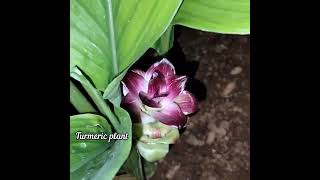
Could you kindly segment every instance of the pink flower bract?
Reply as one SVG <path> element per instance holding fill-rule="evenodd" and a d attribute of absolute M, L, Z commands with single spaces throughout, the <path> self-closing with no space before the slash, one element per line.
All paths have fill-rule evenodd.
<path fill-rule="evenodd" d="M 189 92 L 185 90 L 185 85 L 187 80 L 187 76 L 177 76 L 173 65 L 165 58 L 160 61 L 153 64 L 146 72 L 139 70 L 133 70 L 127 73 L 122 82 L 123 88 L 122 86 L 123 94 L 122 105 L 130 114 L 134 122 L 146 123 L 152 121 L 159 121 L 164 124 L 180 128 L 185 126 L 187 119 L 186 115 L 188 115 L 197 111 L 197 102 L 194 96 Z"/>

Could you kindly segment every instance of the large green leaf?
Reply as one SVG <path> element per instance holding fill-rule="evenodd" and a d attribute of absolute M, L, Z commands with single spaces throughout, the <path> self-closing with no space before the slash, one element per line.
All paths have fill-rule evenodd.
<path fill-rule="evenodd" d="M 114 177 L 128 157 L 131 147 L 132 141 L 132 137 L 131 122 L 129 114 L 125 110 L 120 107 L 114 106 L 114 113 L 121 123 L 121 129 L 116 132 L 121 133 L 128 133 L 128 140 L 118 140 L 113 143 L 109 148 L 105 150 L 94 158 L 70 174 L 72 180 L 110 180 L 114 178 Z"/>
<path fill-rule="evenodd" d="M 172 25 L 170 25 L 162 36 L 153 44 L 152 48 L 156 50 L 160 55 L 164 55 L 166 53 L 173 47 L 174 35 L 174 26 Z"/>
<path fill-rule="evenodd" d="M 173 45 L 174 35 L 174 24 L 179 24 L 187 26 L 193 28 L 211 32 L 231 34 L 250 34 L 250 5 L 249 0 L 184 0 L 181 7 L 178 12 L 172 23 L 168 28 L 164 34 L 158 39 L 152 47 L 154 49 L 161 55 L 165 54 L 171 49 Z"/>
<path fill-rule="evenodd" d="M 70 156 L 71 164 L 70 171 L 72 172 L 79 168 L 105 150 L 111 145 L 108 141 L 104 140 L 84 140 L 76 139 L 76 132 L 86 133 L 90 133 L 101 134 L 99 133 L 111 134 L 111 128 L 106 119 L 101 116 L 92 114 L 81 114 L 79 115 L 71 116 L 70 119 Z"/>
<path fill-rule="evenodd" d="M 183 25 L 189 27 L 206 31 L 221 33 L 230 34 L 250 34 L 250 0 L 184 0 L 175 18 L 173 23 Z"/>
<path fill-rule="evenodd" d="M 182 0 L 99 0 L 71 0 L 71 22 L 70 27 L 71 39 L 70 41 L 71 47 L 70 51 L 71 67 L 70 71 L 76 65 L 82 69 L 92 80 L 96 88 L 101 91 L 105 90 L 107 86 L 113 78 L 135 61 L 163 34 L 169 25 L 181 4 Z"/>
<path fill-rule="evenodd" d="M 88 94 L 96 105 L 100 113 L 106 117 L 107 117 L 110 122 L 117 133 L 121 134 L 126 133 L 128 134 L 128 140 L 119 140 L 115 141 L 109 149 L 107 149 L 93 159 L 88 162 L 75 171 L 71 175 L 72 180 L 84 179 L 82 180 L 89 179 L 97 180 L 108 179 L 112 179 L 126 160 L 130 152 L 132 141 L 132 125 L 130 117 L 128 113 L 123 109 L 117 105 L 113 105 L 111 108 L 102 97 L 101 92 L 94 87 L 86 77 L 79 69 L 75 67 L 70 76 L 79 81 Z"/>

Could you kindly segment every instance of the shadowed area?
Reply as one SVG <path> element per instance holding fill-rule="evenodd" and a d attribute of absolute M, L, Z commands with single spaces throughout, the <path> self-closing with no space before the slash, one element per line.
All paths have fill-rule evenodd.
<path fill-rule="evenodd" d="M 173 49 L 166 56 L 174 65 L 178 74 L 187 75 L 189 79 L 186 89 L 195 94 L 199 101 L 200 111 L 190 118 L 187 123 L 187 127 L 183 132 L 177 143 L 172 146 L 170 151 L 165 159 L 158 163 L 158 168 L 152 180 L 172 179 L 179 180 L 196 180 L 200 179 L 207 180 L 250 180 L 250 174 L 250 86 L 250 36 L 226 35 L 203 32 L 182 27 L 179 27 L 175 35 L 177 39 Z M 138 62 L 143 64 L 147 67 L 151 65 L 155 60 L 149 64 L 148 60 L 142 60 Z M 152 51 L 144 58 L 152 57 Z"/>

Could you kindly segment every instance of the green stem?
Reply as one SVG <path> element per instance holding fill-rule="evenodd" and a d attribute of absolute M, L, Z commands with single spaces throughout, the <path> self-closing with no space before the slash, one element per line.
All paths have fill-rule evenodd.
<path fill-rule="evenodd" d="M 131 148 L 131 151 L 128 158 L 123 166 L 127 173 L 133 174 L 135 176 L 137 180 L 144 180 L 146 179 L 144 173 L 143 169 L 142 160 L 137 148 L 136 147 L 134 144 Z"/>
<path fill-rule="evenodd" d="M 96 112 L 95 108 L 94 108 L 81 92 L 72 82 L 70 79 L 70 101 L 71 103 L 76 109 L 79 113 L 94 112 Z"/>
<path fill-rule="evenodd" d="M 113 113 L 110 108 L 102 97 L 101 93 L 94 87 L 92 85 L 81 73 L 79 70 L 77 73 L 73 72 L 71 73 L 71 77 L 72 77 L 79 81 L 92 99 L 98 108 L 100 112 L 108 118 L 115 129 L 118 131 L 120 130 L 120 124 L 116 117 Z"/>

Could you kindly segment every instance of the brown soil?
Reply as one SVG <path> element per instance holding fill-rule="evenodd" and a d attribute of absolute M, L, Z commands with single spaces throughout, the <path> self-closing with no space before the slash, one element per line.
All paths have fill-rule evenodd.
<path fill-rule="evenodd" d="M 167 55 L 177 68 L 177 72 L 187 74 L 190 78 L 188 89 L 194 93 L 199 100 L 199 112 L 189 118 L 187 127 L 176 144 L 172 146 L 170 151 L 164 160 L 158 163 L 158 167 L 155 175 L 150 179 L 155 180 L 171 179 L 180 180 L 250 180 L 250 75 L 250 36 L 226 35 L 203 32 L 182 27 L 174 49 Z"/>

